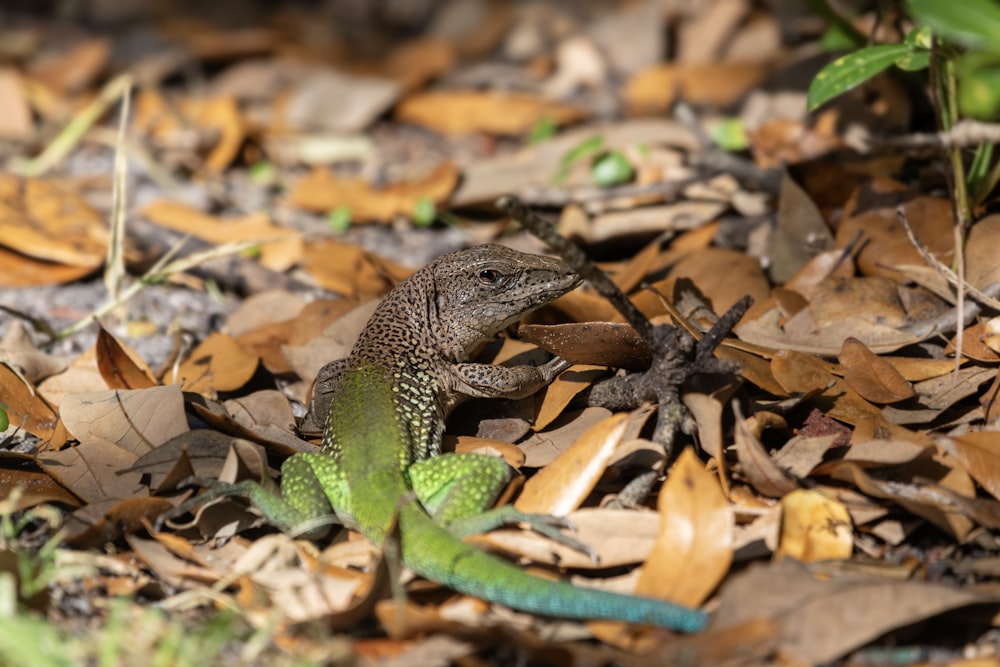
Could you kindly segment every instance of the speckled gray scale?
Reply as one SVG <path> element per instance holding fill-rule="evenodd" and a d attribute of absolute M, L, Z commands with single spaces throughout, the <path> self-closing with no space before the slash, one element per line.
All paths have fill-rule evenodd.
<path fill-rule="evenodd" d="M 386 369 L 398 418 L 408 433 L 412 451 L 402 453 L 401 466 L 439 454 L 444 418 L 458 401 L 459 395 L 482 397 L 529 395 L 551 379 L 551 374 L 532 367 L 505 368 L 466 362 L 473 349 L 518 319 L 578 285 L 581 281 L 561 260 L 526 254 L 499 245 L 484 245 L 447 254 L 435 260 L 398 285 L 377 308 L 349 356 L 323 369 L 331 380 L 322 401 L 337 401 L 337 383 L 344 372 L 364 368 Z M 335 424 L 326 425 L 323 451 L 337 455 L 340 451 Z M 335 414 L 315 399 L 312 409 L 320 414 Z"/>

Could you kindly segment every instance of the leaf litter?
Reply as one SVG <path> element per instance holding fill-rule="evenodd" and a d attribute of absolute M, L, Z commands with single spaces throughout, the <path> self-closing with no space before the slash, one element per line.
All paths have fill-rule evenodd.
<path fill-rule="evenodd" d="M 427 258 L 449 247 L 444 224 L 459 225 L 462 244 L 499 238 L 540 252 L 541 246 L 497 222 L 487 207 L 509 191 L 545 210 L 591 251 L 646 315 L 702 336 L 717 316 L 748 292 L 756 303 L 716 353 L 743 366 L 738 378 L 696 378 L 683 392 L 691 419 L 673 462 L 652 439 L 651 407 L 624 412 L 584 406 L 589 390 L 605 375 L 645 369 L 650 353 L 606 301 L 584 288 L 537 313 L 518 335 L 576 364 L 541 395 L 512 406 L 465 405 L 448 424 L 461 450 L 500 454 L 528 479 L 508 493 L 520 509 L 567 516 L 598 561 L 530 532 L 506 528 L 472 540 L 546 574 L 572 574 L 576 582 L 701 606 L 714 614 L 708 633 L 684 638 L 602 622 L 565 629 L 567 661 L 585 660 L 594 638 L 622 660 L 684 655 L 696 661 L 825 663 L 906 640 L 901 627 L 926 627 L 957 656 L 963 646 L 942 633 L 963 609 L 967 625 L 986 637 L 995 610 L 999 459 L 995 441 L 998 328 L 988 307 L 964 327 L 958 360 L 954 290 L 927 256 L 947 266 L 955 261 L 952 206 L 933 158 L 922 158 L 926 183 L 914 181 L 898 159 L 843 152 L 851 126 L 888 133 L 907 126 L 912 109 L 898 87 L 874 84 L 865 102 L 834 101 L 813 117 L 804 113 L 804 91 L 772 94 L 761 83 L 781 69 L 780 18 L 729 1 L 674 16 L 681 44 L 669 63 L 654 53 L 664 17 L 646 7 L 593 15 L 556 5 L 472 16 L 441 8 L 428 32 L 354 66 L 341 53 L 318 66 L 310 43 L 287 43 L 276 25 L 246 31 L 166 22 L 175 56 L 153 49 L 132 65 L 146 80 L 128 127 L 131 162 L 144 165 L 131 188 L 125 261 L 133 281 L 154 261 L 136 240 L 180 232 L 209 245 L 248 242 L 226 271 L 209 273 L 210 259 L 189 262 L 67 340 L 52 333 L 98 309 L 66 297 L 74 285 L 93 285 L 107 254 L 107 194 L 87 181 L 110 156 L 82 135 L 50 174 L 0 173 L 0 328 L 0 407 L 11 421 L 6 435 L 22 452 L 0 456 L 0 490 L 24 511 L 49 503 L 68 511 L 63 540 L 81 555 L 111 550 L 142 565 L 126 574 L 104 566 L 88 583 L 99 595 L 151 593 L 169 610 L 230 606 L 290 654 L 315 650 L 300 629 L 309 622 L 352 634 L 356 655 L 462 659 L 478 651 L 501 651 L 492 623 L 505 625 L 517 650 L 536 657 L 552 650 L 559 624 L 499 610 L 394 570 L 364 541 L 347 536 L 318 546 L 269 531 L 251 507 L 231 499 L 203 508 L 188 524 L 155 531 L 157 516 L 193 491 L 179 488 L 186 478 L 270 481 L 287 455 L 312 448 L 320 424 L 302 422 L 318 368 L 348 351 L 376 300 L 415 268 L 414 246 Z M 87 36 L 60 50 L 43 38 L 0 72 L 0 90 L 15 91 L 0 126 L 21 157 L 39 154 L 33 131 L 51 139 L 118 66 L 107 54 L 115 39 Z M 965 280 L 981 291 L 996 283 L 995 216 L 985 216 L 967 231 Z M 747 150 L 730 169 L 710 166 L 722 153 L 704 138 L 722 108 L 745 123 Z M 517 88 L 499 89 L 459 65 L 505 53 Z M 602 186 L 594 181 L 597 158 L 614 150 L 632 168 L 633 182 Z M 184 62 L 214 65 L 205 90 L 169 82 Z M 480 361 L 507 360 L 525 349 L 509 339 L 480 353 Z M 423 237 L 407 227 L 429 203 L 440 228 Z M 659 486 L 636 500 L 624 492 L 631 480 L 652 471 Z M 289 279 L 271 292 L 246 287 L 256 270 Z M 698 107 L 695 123 L 664 115 L 677 104 Z M 345 234 L 331 230 L 332 213 L 342 207 L 352 225 Z M 184 187 L 183 197 L 166 197 L 159 170 Z M 403 581 L 407 600 L 382 594 L 392 580 Z M 623 50 L 602 48 L 609 33 Z M 973 633 L 970 651 L 989 646 Z M 384 627 L 388 639 L 361 639 Z"/>

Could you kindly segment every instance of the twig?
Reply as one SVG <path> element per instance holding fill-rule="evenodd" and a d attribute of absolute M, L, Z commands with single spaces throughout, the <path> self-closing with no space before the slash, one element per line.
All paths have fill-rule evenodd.
<path fill-rule="evenodd" d="M 506 195 L 497 200 L 496 206 L 547 244 L 568 263 L 571 268 L 592 285 L 598 293 L 610 302 L 651 348 L 654 346 L 653 326 L 645 315 L 641 313 L 610 278 L 590 261 L 578 246 L 558 234 L 550 224 L 524 205 L 514 196 Z"/>
<path fill-rule="evenodd" d="M 903 207 L 898 207 L 897 212 L 897 218 L 904 229 L 910 242 L 928 264 L 944 277 L 951 285 L 957 289 L 964 283 L 965 290 L 971 297 L 990 309 L 1000 311 L 1000 301 L 972 285 L 961 280 L 958 275 L 934 256 L 916 237 L 914 232 L 907 219 Z"/>
<path fill-rule="evenodd" d="M 88 129 L 115 103 L 131 88 L 132 80 L 130 74 L 122 74 L 106 84 L 95 99 L 75 116 L 47 147 L 37 157 L 26 160 L 14 160 L 11 165 L 12 170 L 29 177 L 36 177 L 45 173 L 64 159 L 79 142 Z"/>
<path fill-rule="evenodd" d="M 955 123 L 951 129 L 933 133 L 915 133 L 891 137 L 880 137 L 872 136 L 865 139 L 870 148 L 888 148 L 908 150 L 968 148 L 976 147 L 984 143 L 1000 143 L 1000 124 L 983 122 L 966 119 Z"/>

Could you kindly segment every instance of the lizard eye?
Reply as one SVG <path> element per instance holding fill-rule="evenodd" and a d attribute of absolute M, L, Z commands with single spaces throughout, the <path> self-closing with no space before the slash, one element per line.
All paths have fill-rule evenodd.
<path fill-rule="evenodd" d="M 500 271 L 493 269 L 482 269 L 478 275 L 479 281 L 484 284 L 491 285 L 495 285 L 500 283 L 502 279 L 502 275 Z"/>

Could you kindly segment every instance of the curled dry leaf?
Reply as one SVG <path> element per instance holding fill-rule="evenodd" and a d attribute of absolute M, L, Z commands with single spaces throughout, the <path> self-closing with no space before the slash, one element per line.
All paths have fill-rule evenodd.
<path fill-rule="evenodd" d="M 908 399 L 915 395 L 914 389 L 902 376 L 893 365 L 877 356 L 860 341 L 855 338 L 846 338 L 843 344 L 838 359 L 844 369 L 844 381 L 863 398 L 874 403 L 893 403 Z"/>
<path fill-rule="evenodd" d="M 764 496 L 778 498 L 796 489 L 798 485 L 794 478 L 776 463 L 753 432 L 754 427 L 750 422 L 755 420 L 754 416 L 745 420 L 737 409 L 734 437 L 741 472 L 755 489 Z"/>
<path fill-rule="evenodd" d="M 635 593 L 669 600 L 690 606 L 698 606 L 712 593 L 726 574 L 732 561 L 734 516 L 728 501 L 722 491 L 715 475 L 706 470 L 691 448 L 686 448 L 671 468 L 658 498 L 660 529 L 652 551 L 641 568 Z"/>
<path fill-rule="evenodd" d="M 850 515 L 842 503 L 815 490 L 807 489 L 796 489 L 781 498 L 782 520 L 780 542 L 774 557 L 779 558 L 787 556 L 803 562 L 850 558 L 853 550 L 853 539 Z"/>
<path fill-rule="evenodd" d="M 27 383 L 5 363 L 0 363 L 0 394 L 12 426 L 19 427 L 36 436 L 53 447 L 60 447 L 66 442 L 66 429 L 53 407 L 35 391 L 34 387 Z"/>
<path fill-rule="evenodd" d="M 110 389 L 141 389 L 153 387 L 159 384 L 153 375 L 152 371 L 136 352 L 120 341 L 100 326 L 95 347 L 98 370 Z"/>

